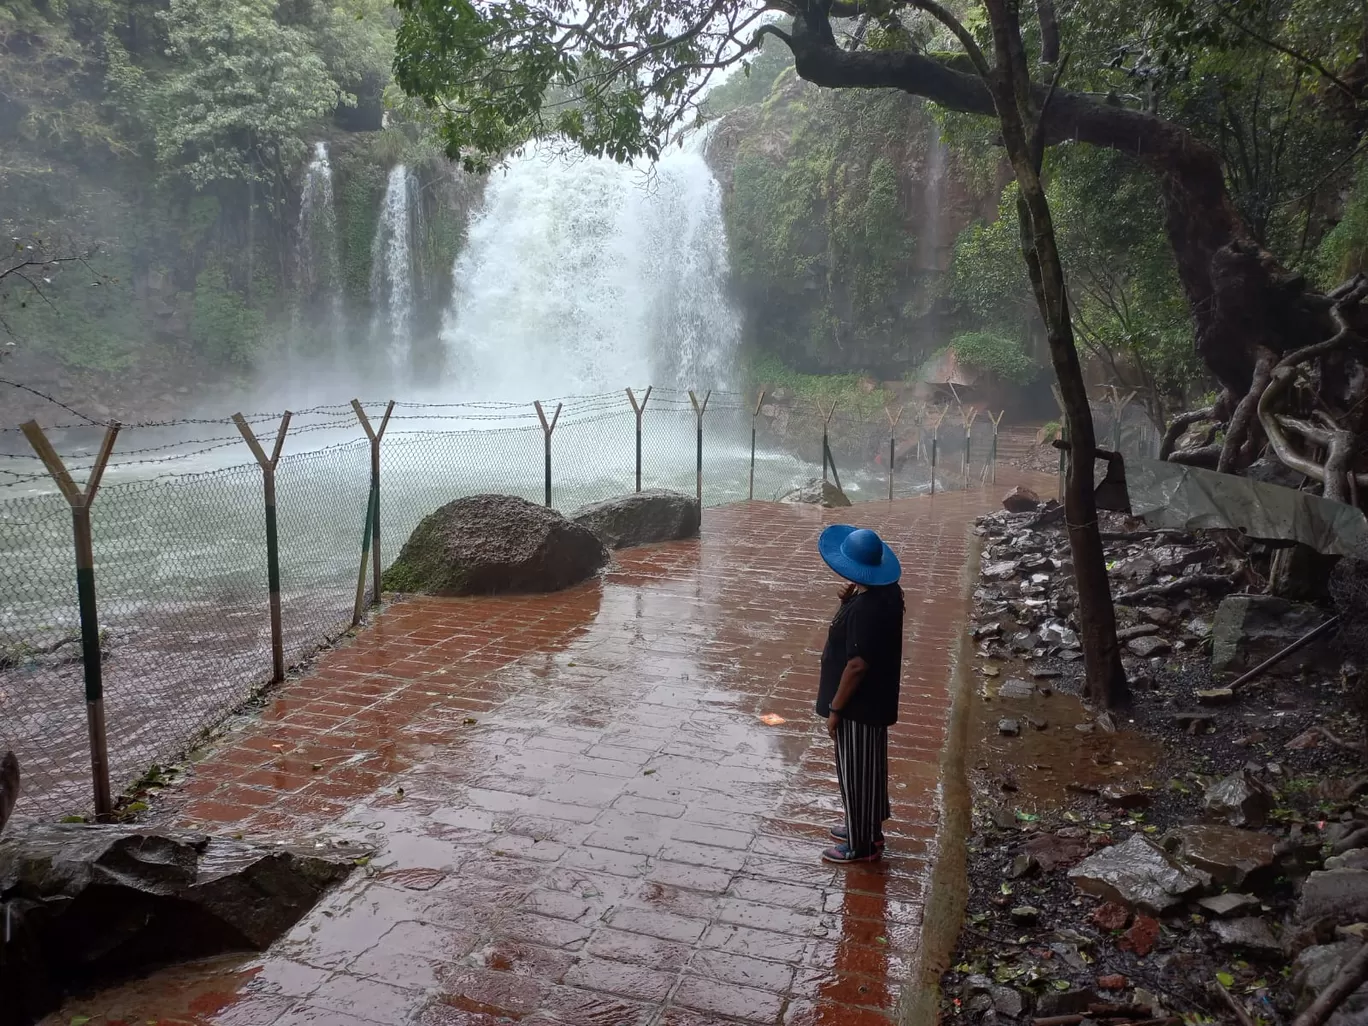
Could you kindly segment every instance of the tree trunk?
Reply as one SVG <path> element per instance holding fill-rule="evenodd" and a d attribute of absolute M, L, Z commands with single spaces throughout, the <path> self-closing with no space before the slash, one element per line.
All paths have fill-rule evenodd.
<path fill-rule="evenodd" d="M 1015 5 L 1009 0 L 985 0 L 998 53 L 993 90 L 1004 142 L 1019 186 L 1018 212 L 1029 275 L 1045 327 L 1069 439 L 1064 490 L 1064 505 L 1078 600 L 1076 613 L 1085 664 L 1084 698 L 1110 709 L 1127 705 L 1130 697 L 1116 634 L 1116 623 L 1094 495 L 1096 448 L 1095 430 L 1069 314 L 1067 288 L 1048 203 L 1040 176 L 1043 141 L 1027 135 L 1038 113 L 1022 84 L 1029 81 Z"/>

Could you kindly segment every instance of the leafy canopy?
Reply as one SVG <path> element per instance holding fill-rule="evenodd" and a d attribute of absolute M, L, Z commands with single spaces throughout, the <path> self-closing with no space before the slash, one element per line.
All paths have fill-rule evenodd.
<path fill-rule="evenodd" d="M 730 66 L 755 48 L 754 33 L 766 16 L 765 5 L 754 0 L 596 0 L 587 6 L 568 0 L 395 0 L 403 17 L 397 33 L 395 79 L 408 94 L 421 97 L 436 108 L 448 153 L 472 168 L 481 168 L 530 139 L 561 136 L 594 155 L 625 161 L 640 155 L 657 158 L 672 127 L 696 112 L 710 72 Z"/>

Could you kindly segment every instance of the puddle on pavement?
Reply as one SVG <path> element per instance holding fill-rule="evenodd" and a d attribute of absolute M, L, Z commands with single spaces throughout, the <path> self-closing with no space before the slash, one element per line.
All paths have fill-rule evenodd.
<path fill-rule="evenodd" d="M 1087 733 L 1076 728 L 1094 721 L 1077 697 L 1054 690 L 1052 681 L 1033 681 L 1037 688 L 1050 688 L 1050 694 L 1021 699 L 998 697 L 998 688 L 1009 679 L 1032 680 L 1028 665 L 1010 661 L 988 663 L 975 659 L 972 708 L 970 772 L 985 788 L 1020 808 L 1058 802 L 1077 794 L 1079 788 L 1096 790 L 1112 784 L 1148 781 L 1163 749 L 1159 743 L 1128 730 L 1125 717 L 1118 717 L 1118 730 L 1111 734 L 1095 726 Z M 1020 735 L 1004 736 L 999 729 L 1001 719 L 1018 720 Z M 986 679 L 979 670 L 985 665 L 999 666 L 1000 676 Z"/>

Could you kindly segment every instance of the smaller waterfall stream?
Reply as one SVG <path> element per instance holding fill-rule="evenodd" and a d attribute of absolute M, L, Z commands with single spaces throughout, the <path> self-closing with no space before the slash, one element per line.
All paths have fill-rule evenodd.
<path fill-rule="evenodd" d="M 950 254 L 942 251 L 946 248 L 944 225 L 944 204 L 948 151 L 936 125 L 932 123 L 927 126 L 927 156 L 923 189 L 924 211 L 917 236 L 918 264 L 923 270 L 944 270 L 949 266 Z"/>
<path fill-rule="evenodd" d="M 415 297 L 415 272 L 414 247 L 421 233 L 421 209 L 417 176 L 403 164 L 395 166 L 390 172 L 372 245 L 372 261 L 370 295 L 373 313 L 372 342 L 377 352 L 383 353 L 386 364 L 396 382 L 405 382 L 411 371 L 412 326 Z"/>
<path fill-rule="evenodd" d="M 299 218 L 296 243 L 296 261 L 295 350 L 305 349 L 309 355 L 339 350 L 343 321 L 337 229 L 333 190 L 332 168 L 327 142 L 315 142 L 313 157 L 306 167 L 301 188 Z"/>

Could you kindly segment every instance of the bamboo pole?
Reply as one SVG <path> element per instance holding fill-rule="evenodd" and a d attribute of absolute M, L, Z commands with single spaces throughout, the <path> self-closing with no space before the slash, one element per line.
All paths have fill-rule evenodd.
<path fill-rule="evenodd" d="M 372 605 L 379 605 L 382 597 L 381 581 L 382 573 L 382 563 L 380 537 L 380 446 L 395 405 L 393 399 L 388 402 L 378 430 L 373 429 L 368 417 L 358 399 L 353 399 L 351 404 L 368 438 L 371 452 L 371 496 L 368 502 L 368 507 L 371 524 L 370 534 L 371 544 L 373 584 Z"/>
<path fill-rule="evenodd" d="M 292 415 L 291 411 L 286 411 L 282 418 L 272 454 L 268 457 L 256 436 L 241 413 L 233 414 L 233 420 L 262 469 L 266 524 L 266 534 L 273 676 L 272 683 L 283 681 L 285 674 L 282 618 L 275 472 L 277 468 Z"/>
<path fill-rule="evenodd" d="M 76 485 L 65 465 L 35 420 L 21 425 L 23 433 L 68 502 L 72 515 L 84 679 L 95 813 L 98 819 L 107 819 L 113 811 L 109 774 L 108 748 L 102 678 L 102 658 L 94 574 L 93 542 L 90 512 L 121 426 L 117 421 L 110 423 L 83 490 Z"/>
<path fill-rule="evenodd" d="M 552 504 L 552 462 L 551 439 L 563 407 L 563 403 L 558 403 L 555 412 L 549 423 L 539 400 L 533 403 L 544 433 L 544 464 L 545 506 L 549 508 Z"/>

